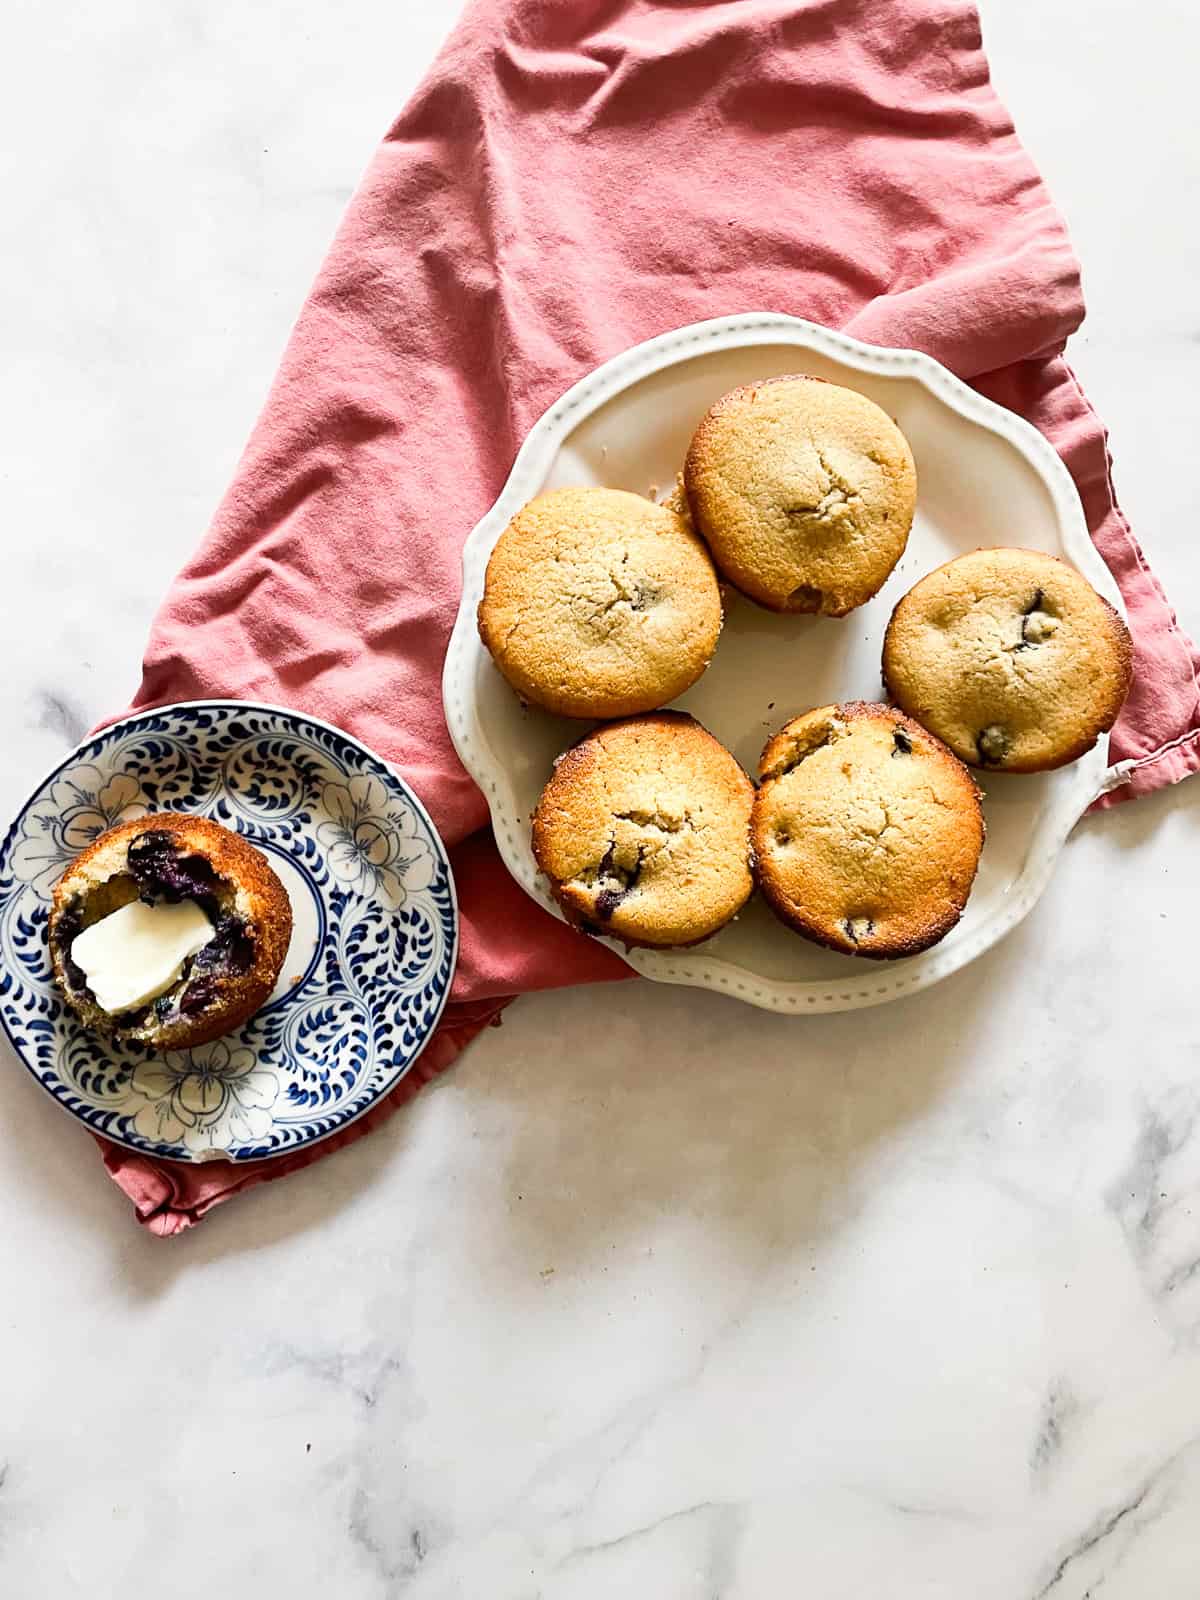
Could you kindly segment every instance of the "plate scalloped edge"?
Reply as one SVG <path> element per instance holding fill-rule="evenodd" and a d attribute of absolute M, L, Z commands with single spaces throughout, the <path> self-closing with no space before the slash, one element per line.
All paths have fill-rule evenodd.
<path fill-rule="evenodd" d="M 476 630 L 475 615 L 491 550 L 511 517 L 538 491 L 558 449 L 572 427 L 627 388 L 654 373 L 708 351 L 782 343 L 817 353 L 869 374 L 913 377 L 946 406 L 1002 438 L 1022 455 L 1043 482 L 1052 500 L 1066 554 L 1094 587 L 1125 615 L 1119 588 L 1091 540 L 1075 484 L 1053 446 L 1031 423 L 980 395 L 924 352 L 873 346 L 808 321 L 779 313 L 751 312 L 691 324 L 632 347 L 587 374 L 548 409 L 525 437 L 500 496 L 468 537 L 463 552 L 463 593 L 443 668 L 443 700 L 448 729 L 459 758 L 487 799 L 498 847 L 508 872 L 535 901 L 561 921 L 566 920 L 536 871 L 515 795 L 481 722 L 470 686 Z M 1077 820 L 1098 795 L 1122 783 L 1131 763 L 1108 768 L 1106 739 L 1074 765 L 1073 776 L 1032 835 L 1022 870 L 1003 903 L 970 934 L 878 970 L 848 964 L 844 980 L 799 981 L 765 978 L 699 947 L 682 951 L 625 948 L 618 940 L 601 940 L 638 973 L 653 980 L 711 989 L 778 1013 L 811 1014 L 864 1008 L 920 991 L 961 969 L 1018 925 L 1046 889 L 1059 851 Z"/>

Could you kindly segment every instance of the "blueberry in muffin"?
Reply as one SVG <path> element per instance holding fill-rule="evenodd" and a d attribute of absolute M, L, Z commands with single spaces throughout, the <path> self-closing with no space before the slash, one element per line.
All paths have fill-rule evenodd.
<path fill-rule="evenodd" d="M 54 977 L 67 1003 L 90 1028 L 161 1050 L 193 1047 L 236 1029 L 265 1002 L 274 987 L 290 942 L 292 918 L 288 896 L 263 854 L 235 832 L 203 817 L 167 812 L 126 822 L 106 831 L 76 858 L 56 885 L 47 929 Z"/>
<path fill-rule="evenodd" d="M 1132 675 L 1132 641 L 1124 621 L 1075 569 L 1056 557 L 1032 549 L 984 548 L 954 559 L 921 579 L 896 605 L 885 636 L 882 671 L 890 698 L 940 738 L 966 763 L 993 771 L 1035 774 L 1079 759 L 1114 724 L 1128 692 Z"/>
<path fill-rule="evenodd" d="M 712 935 L 738 912 L 752 892 L 748 835 L 753 786 L 732 755 L 689 715 L 658 712 L 603 725 L 559 757 L 533 818 L 533 853 L 567 919 L 590 932 L 610 934 L 631 946 L 671 947 L 694 944 Z"/>
<path fill-rule="evenodd" d="M 975 877 L 985 832 L 979 793 L 968 771 L 943 744 L 898 710 L 881 704 L 856 702 L 819 708 L 791 720 L 768 742 L 761 759 L 751 830 L 759 888 L 780 920 L 809 939 L 847 954 L 882 959 L 916 954 L 941 940 L 960 919 Z"/>

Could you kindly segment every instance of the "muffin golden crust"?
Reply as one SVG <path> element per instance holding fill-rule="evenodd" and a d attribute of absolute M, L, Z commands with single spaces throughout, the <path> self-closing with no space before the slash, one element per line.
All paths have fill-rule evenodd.
<path fill-rule="evenodd" d="M 981 549 L 951 561 L 919 581 L 897 604 L 885 635 L 882 668 L 886 690 L 896 704 L 927 727 L 968 764 L 1013 773 L 1031 773 L 1056 768 L 1080 757 L 1114 724 L 1130 687 L 1132 671 L 1132 641 L 1123 620 L 1074 568 L 1053 556 L 1023 548 Z"/>
<path fill-rule="evenodd" d="M 753 786 L 732 755 L 688 715 L 660 712 L 609 724 L 586 736 L 559 758 L 535 810 L 532 835 L 535 858 L 569 920 L 588 931 L 609 934 L 631 945 L 670 947 L 697 943 L 713 934 L 742 908 L 752 890 L 748 839 Z"/>
<path fill-rule="evenodd" d="M 545 492 L 522 509 L 505 530 L 490 556 L 478 618 L 480 635 L 500 671 L 522 698 L 561 715 L 583 718 L 617 717 L 660 707 L 686 690 L 702 675 L 716 647 L 723 618 L 717 577 L 705 546 L 678 514 L 636 494 L 603 488 L 565 488 Z"/>
<path fill-rule="evenodd" d="M 694 525 L 707 541 L 720 570 L 738 589 L 771 610 L 842 616 L 869 600 L 886 580 L 906 547 L 916 504 L 917 480 L 911 449 L 896 423 L 878 406 L 859 392 L 813 378 L 792 374 L 736 388 L 718 400 L 701 421 L 686 457 L 684 482 Z"/>
<path fill-rule="evenodd" d="M 263 854 L 238 834 L 204 817 L 167 812 L 130 820 L 104 832 L 75 859 L 56 886 L 47 927 L 54 977 L 66 1001 L 89 1027 L 160 1049 L 182 1049 L 208 1042 L 240 1026 L 271 994 L 286 955 L 291 935 L 292 915 L 288 895 Z M 89 988 L 86 975 L 71 958 L 72 945 L 80 933 L 138 899 L 147 903 L 195 901 L 213 924 L 213 938 L 187 961 L 178 981 L 151 1002 L 114 1015 L 104 1011 Z"/>
<path fill-rule="evenodd" d="M 941 940 L 959 920 L 975 877 L 985 831 L 979 793 L 967 769 L 936 739 L 901 712 L 885 705 L 854 702 L 815 709 L 787 723 L 764 748 L 753 810 L 752 837 L 757 880 L 765 898 L 781 921 L 810 939 L 844 953 L 882 959 L 914 955 Z"/>

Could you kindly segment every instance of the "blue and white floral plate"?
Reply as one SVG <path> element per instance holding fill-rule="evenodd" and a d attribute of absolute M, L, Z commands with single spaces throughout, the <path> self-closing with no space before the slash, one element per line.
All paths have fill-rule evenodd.
<path fill-rule="evenodd" d="M 143 1153 L 193 1162 L 219 1158 L 246 1161 L 288 1153 L 328 1137 L 366 1112 L 406 1074 L 436 1027 L 448 994 L 456 962 L 458 923 L 453 881 L 444 846 L 419 800 L 387 764 L 342 731 L 286 709 L 229 701 L 202 701 L 161 708 L 117 722 L 81 746 L 45 779 L 10 828 L 0 851 L 0 1026 L 35 1077 L 60 1104 L 96 1132 Z M 53 985 L 45 939 L 52 887 L 68 862 L 104 830 L 123 820 L 166 808 L 203 814 L 237 831 L 266 853 L 292 900 L 294 933 L 277 987 L 266 1005 L 237 1032 L 210 1044 L 160 1057 L 98 1037 L 80 1025 Z"/>

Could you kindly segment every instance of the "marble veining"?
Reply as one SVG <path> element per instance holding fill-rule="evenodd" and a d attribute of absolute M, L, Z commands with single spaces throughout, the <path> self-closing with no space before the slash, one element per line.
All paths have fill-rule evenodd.
<path fill-rule="evenodd" d="M 61 741 L 64 747 L 68 748 L 81 742 L 90 727 L 87 713 L 65 692 L 40 689 L 35 691 L 35 703 L 40 707 L 37 718 L 37 726 Z"/>
<path fill-rule="evenodd" d="M 1140 1108 L 1139 1123 L 1128 1165 L 1117 1175 L 1104 1198 L 1124 1229 L 1133 1259 L 1162 1316 L 1181 1336 L 1193 1341 L 1200 1330 L 1200 1206 L 1200 1140 L 1196 1137 L 1200 1108 L 1200 1091 L 1182 1086 L 1172 1091 L 1159 1106 L 1147 1104 Z"/>
<path fill-rule="evenodd" d="M 1079 1409 L 1079 1403 L 1066 1377 L 1054 1379 L 1047 1391 L 1041 1418 L 1034 1441 L 1031 1459 L 1031 1470 L 1035 1480 L 1043 1481 L 1053 1469 L 1063 1447 L 1065 1438 L 1071 1427 Z"/>
<path fill-rule="evenodd" d="M 1072 1542 L 1058 1561 L 1047 1580 L 1036 1592 L 1033 1600 L 1041 1600 L 1057 1591 L 1082 1563 L 1087 1562 L 1091 1576 L 1085 1595 L 1091 1595 L 1124 1558 L 1131 1544 L 1161 1516 L 1167 1505 L 1171 1491 L 1171 1473 L 1184 1451 L 1178 1451 L 1151 1472 L 1131 1496 L 1111 1510 L 1103 1511 L 1078 1539 Z M 1184 1449 L 1194 1448 L 1195 1441 Z"/>
<path fill-rule="evenodd" d="M 786 1019 L 663 985 L 548 996 L 518 1004 L 438 1083 L 356 1149 L 239 1200 L 173 1243 L 147 1237 L 101 1171 L 92 1143 L 7 1054 L 0 1058 L 0 1591 L 5 1600 L 335 1596 L 340 1600 L 776 1600 L 1195 1600 L 1200 1590 L 1200 1093 L 1194 1005 L 1200 782 L 1080 824 L 1032 917 L 985 958 L 927 994 L 860 1015 Z M 6 818 L 87 728 L 128 704 L 152 607 L 202 531 L 259 408 L 289 328 L 359 171 L 453 19 L 448 5 L 111 4 L 15 10 L 5 38 L 17 63 L 1 103 L 12 245 L 3 255 L 0 504 L 5 556 L 0 793 Z M 1105 0 L 1085 28 L 1073 0 L 983 0 L 984 29 L 998 85 L 1063 208 L 1085 263 L 1091 318 L 1069 354 L 1111 428 L 1122 500 L 1187 627 L 1200 628 L 1194 477 L 1165 463 L 1191 462 L 1200 366 L 1194 323 L 1195 210 L 1179 203 L 1200 181 L 1192 80 L 1200 16 L 1172 0 Z"/>

